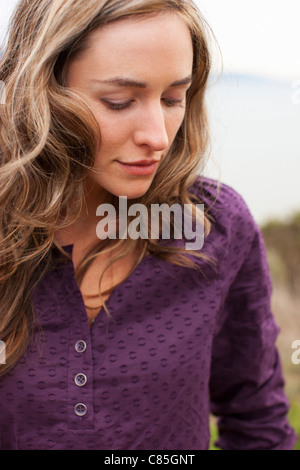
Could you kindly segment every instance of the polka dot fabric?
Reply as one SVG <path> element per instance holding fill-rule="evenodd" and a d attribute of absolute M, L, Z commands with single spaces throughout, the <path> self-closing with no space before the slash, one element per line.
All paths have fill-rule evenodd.
<path fill-rule="evenodd" d="M 100 449 L 111 450 L 200 450 L 209 448 L 209 415 L 211 408 L 220 418 L 220 447 L 225 448 L 289 448 L 294 441 L 294 435 L 285 418 L 287 403 L 282 387 L 282 374 L 274 343 L 278 331 L 269 308 L 270 284 L 261 236 L 244 202 L 236 192 L 223 184 L 217 201 L 213 202 L 218 192 L 214 181 L 197 179 L 193 189 L 211 209 L 215 222 L 202 250 L 217 262 L 215 268 L 202 260 L 197 260 L 202 272 L 169 264 L 150 255 L 145 258 L 134 271 L 112 294 L 107 302 L 112 318 L 102 309 L 90 330 L 82 297 L 75 279 L 72 261 L 58 263 L 37 287 L 33 298 L 38 328 L 24 359 L 0 381 L 0 449 L 44 450 Z M 72 245 L 65 249 L 72 253 Z"/>

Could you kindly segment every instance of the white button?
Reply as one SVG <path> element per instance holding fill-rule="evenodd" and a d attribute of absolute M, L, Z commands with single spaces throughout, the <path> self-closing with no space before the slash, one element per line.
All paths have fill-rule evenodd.
<path fill-rule="evenodd" d="M 75 405 L 74 410 L 76 415 L 79 416 L 84 416 L 87 412 L 87 407 L 86 405 L 82 403 L 79 403 Z"/>
<path fill-rule="evenodd" d="M 80 340 L 76 342 L 75 347 L 76 352 L 81 353 L 85 351 L 87 347 L 87 345 L 85 341 L 81 340 Z"/>
<path fill-rule="evenodd" d="M 87 380 L 87 376 L 85 374 L 81 373 L 80 373 L 76 375 L 74 379 L 76 385 L 79 386 L 84 386 L 86 384 Z"/>

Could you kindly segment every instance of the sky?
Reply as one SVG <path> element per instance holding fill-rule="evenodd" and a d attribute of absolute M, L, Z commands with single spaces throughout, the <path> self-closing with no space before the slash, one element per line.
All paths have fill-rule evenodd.
<path fill-rule="evenodd" d="M 196 3 L 208 21 L 216 37 L 221 48 L 225 68 L 229 70 L 237 70 L 241 72 L 261 75 L 273 78 L 292 80 L 300 79 L 300 30 L 299 26 L 300 12 L 300 0 L 196 0 Z"/>
<path fill-rule="evenodd" d="M 230 72 L 235 71 L 294 81 L 300 79 L 300 30 L 299 26 L 300 10 L 300 0 L 194 0 L 203 13 L 214 32 L 222 52 L 224 70 Z M 1 37 L 6 29 L 7 21 L 12 10 L 17 3 L 17 0 L 0 0 L 0 31 Z"/>

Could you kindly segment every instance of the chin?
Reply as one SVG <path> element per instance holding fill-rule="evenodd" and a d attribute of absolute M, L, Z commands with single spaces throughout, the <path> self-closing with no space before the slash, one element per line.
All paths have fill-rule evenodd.
<path fill-rule="evenodd" d="M 120 182 L 116 183 L 112 189 L 111 193 L 115 195 L 117 197 L 127 197 L 128 200 L 133 199 L 137 199 L 145 195 L 146 193 L 149 189 L 152 182 L 152 181 L 147 180 L 149 181 L 141 181 L 131 182 L 121 184 Z"/>
<path fill-rule="evenodd" d="M 145 194 L 148 190 L 150 186 L 149 184 L 148 186 L 143 189 L 136 189 L 132 188 L 127 190 L 127 191 L 120 192 L 115 196 L 121 197 L 119 196 L 127 197 L 128 200 L 132 199 L 136 199 L 140 198 L 145 195 Z"/>

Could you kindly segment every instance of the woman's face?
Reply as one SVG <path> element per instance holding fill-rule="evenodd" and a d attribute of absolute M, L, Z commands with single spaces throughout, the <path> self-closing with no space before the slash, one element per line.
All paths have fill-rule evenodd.
<path fill-rule="evenodd" d="M 184 21 L 177 14 L 164 12 L 152 17 L 140 19 L 134 18 L 121 20 L 102 27 L 90 34 L 88 48 L 69 65 L 67 76 L 67 86 L 79 92 L 84 98 L 99 123 L 101 134 L 101 144 L 96 153 L 95 166 L 88 176 L 89 187 L 119 196 L 126 196 L 130 199 L 139 197 L 146 193 L 162 161 L 165 157 L 182 123 L 185 112 L 185 97 L 191 81 L 193 58 L 193 49 L 190 31 Z"/>

